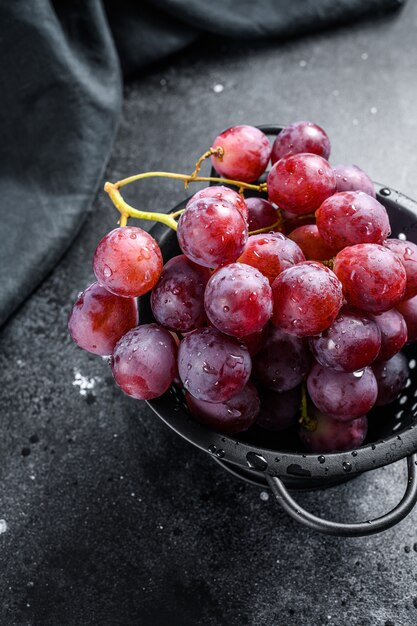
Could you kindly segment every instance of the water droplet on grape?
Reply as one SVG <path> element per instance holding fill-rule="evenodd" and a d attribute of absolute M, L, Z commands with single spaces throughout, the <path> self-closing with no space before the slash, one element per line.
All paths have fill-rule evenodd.
<path fill-rule="evenodd" d="M 325 464 L 325 457 L 323 455 L 319 455 L 321 456 L 318 456 L 318 459 L 319 463 L 323 464 L 324 462 Z"/>
<path fill-rule="evenodd" d="M 103 269 L 103 273 L 106 278 L 110 278 L 111 277 L 113 273 L 111 269 L 108 265 L 105 265 Z"/>
<path fill-rule="evenodd" d="M 344 471 L 346 472 L 350 472 L 352 469 L 352 467 L 350 463 L 348 462 L 343 462 L 342 466 Z"/>

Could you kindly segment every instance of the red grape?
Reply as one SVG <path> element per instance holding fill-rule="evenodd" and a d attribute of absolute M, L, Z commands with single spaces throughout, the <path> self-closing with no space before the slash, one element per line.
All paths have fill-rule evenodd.
<path fill-rule="evenodd" d="M 409 374 L 408 362 L 405 356 L 401 353 L 397 353 L 390 359 L 386 361 L 381 361 L 373 365 L 372 368 L 378 384 L 378 394 L 376 402 L 376 406 L 383 406 L 388 404 L 395 400 L 395 399 L 404 388 Z"/>
<path fill-rule="evenodd" d="M 335 255 L 337 251 L 326 243 L 322 237 L 318 229 L 316 224 L 305 224 L 291 231 L 289 238 L 295 242 L 299 246 L 307 260 L 315 260 L 320 261 L 329 260 Z"/>
<path fill-rule="evenodd" d="M 305 260 L 303 253 L 297 244 L 284 236 L 282 233 L 270 233 L 249 236 L 245 249 L 237 261 L 254 267 L 260 271 L 269 281 L 271 285 L 281 271 L 298 263 Z"/>
<path fill-rule="evenodd" d="M 281 393 L 271 390 L 264 389 L 260 390 L 261 409 L 256 421 L 256 425 L 264 429 L 276 432 L 280 432 L 289 428 L 295 425 L 300 414 L 301 398 L 301 389 L 299 386 L 290 390 Z"/>
<path fill-rule="evenodd" d="M 222 147 L 224 152 L 222 157 L 213 156 L 211 157 L 213 168 L 223 177 L 245 182 L 252 182 L 258 179 L 265 170 L 269 161 L 271 150 L 271 146 L 267 137 L 263 132 L 253 126 L 243 125 L 232 127 L 220 134 L 213 142 L 212 148 Z"/>
<path fill-rule="evenodd" d="M 130 329 L 137 325 L 138 321 L 137 302 L 132 298 L 122 298 L 109 292 L 96 282 L 79 295 L 68 318 L 68 327 L 70 335 L 77 345 L 85 350 L 99 355 L 106 356 L 111 354 L 117 341 Z"/>
<path fill-rule="evenodd" d="M 331 167 L 327 161 L 318 155 L 301 153 L 285 157 L 275 163 L 269 172 L 267 180 L 268 194 L 271 200 L 281 208 L 294 214 L 301 215 L 313 212 L 321 205 L 323 201 L 334 193 L 336 189 L 335 176 Z"/>
<path fill-rule="evenodd" d="M 191 331 L 198 327 L 206 325 L 207 319 L 204 308 L 203 298 L 206 285 L 210 277 L 210 270 L 200 265 L 196 265 L 183 254 L 170 259 L 165 265 L 160 278 L 151 295 L 151 304 L 153 315 L 158 323 L 169 329 L 183 333 Z"/>
<path fill-rule="evenodd" d="M 198 399 L 186 392 L 185 397 L 189 411 L 198 421 L 219 432 L 227 434 L 232 434 L 241 432 L 247 430 L 254 422 L 260 410 L 260 400 L 255 386 L 249 381 L 244 388 L 225 402 L 213 403 Z"/>
<path fill-rule="evenodd" d="M 321 235 L 328 245 L 338 251 L 347 246 L 363 243 L 369 243 L 382 244 L 391 232 L 388 215 L 385 207 L 374 198 L 363 192 L 350 191 L 336 193 L 324 201 L 316 212 L 317 227 Z"/>
<path fill-rule="evenodd" d="M 383 244 L 392 252 L 398 255 L 405 269 L 407 278 L 405 294 L 404 295 L 404 301 L 417 295 L 417 245 L 411 242 L 398 239 L 389 239 Z"/>
<path fill-rule="evenodd" d="M 350 164 L 346 165 L 336 165 L 333 169 L 336 177 L 336 186 L 338 192 L 345 191 L 362 191 L 375 198 L 376 196 L 374 185 L 369 176 L 361 169 L 358 166 Z"/>
<path fill-rule="evenodd" d="M 246 222 L 248 222 L 248 207 L 244 198 L 236 191 L 228 187 L 222 186 L 221 185 L 215 186 L 214 185 L 202 189 L 196 192 L 187 202 L 186 208 L 196 200 L 203 198 L 212 198 L 220 202 L 225 200 L 233 204 L 240 213 Z"/>
<path fill-rule="evenodd" d="M 211 268 L 215 268 L 222 264 L 235 261 L 243 251 L 246 243 L 248 234 L 247 225 L 242 216 L 231 202 L 225 200 L 219 201 L 208 197 L 192 202 L 180 217 L 178 224 L 177 235 L 179 244 L 182 251 L 188 258 L 199 265 Z"/>
<path fill-rule="evenodd" d="M 254 231 L 269 227 L 276 223 L 278 219 L 278 213 L 271 203 L 264 199 L 259 197 L 249 197 L 246 201 L 248 212 L 248 225 L 249 231 Z"/>
<path fill-rule="evenodd" d="M 302 339 L 286 333 L 277 328 L 271 326 L 265 344 L 258 354 L 253 359 L 253 377 L 264 387 L 279 392 L 287 391 L 294 388 L 300 384 L 307 374 L 310 363 L 310 356 L 306 346 Z"/>
<path fill-rule="evenodd" d="M 381 344 L 381 332 L 375 321 L 365 314 L 345 307 L 340 312 L 332 324 L 319 335 L 309 339 L 311 349 L 317 361 L 323 366 L 332 368 L 339 371 L 352 372 L 359 370 L 371 364 L 378 355 Z"/>
<path fill-rule="evenodd" d="M 397 309 L 402 315 L 404 319 L 407 326 L 407 343 L 414 343 L 417 339 L 417 295 L 412 298 L 404 301 L 397 305 Z"/>
<path fill-rule="evenodd" d="M 137 227 L 130 227 L 126 226 L 112 230 L 100 241 L 95 252 L 93 262 L 93 269 L 98 281 L 110 292 L 123 297 L 133 297 L 143 295 L 154 287 L 159 278 L 163 264 L 161 252 L 157 243 L 153 237 L 145 231 Z"/>
<path fill-rule="evenodd" d="M 403 317 L 400 312 L 395 309 L 392 309 L 383 313 L 371 316 L 378 326 L 381 333 L 381 347 L 378 355 L 377 360 L 385 361 L 391 358 L 395 354 L 400 351 L 407 341 L 407 326 Z"/>
<path fill-rule="evenodd" d="M 307 379 L 307 386 L 309 394 L 313 402 L 319 410 L 340 421 L 348 421 L 366 414 L 374 406 L 378 391 L 376 379 L 370 367 L 351 373 L 339 372 L 315 363 L 310 372 Z"/>
<path fill-rule="evenodd" d="M 289 333 L 300 336 L 306 336 L 318 334 L 327 328 L 335 319 L 342 305 L 343 300 L 342 287 L 339 280 L 331 270 L 317 262 L 307 261 L 288 268 L 279 274 L 272 286 L 274 308 L 272 321 L 276 326 Z"/>
<path fill-rule="evenodd" d="M 323 129 L 317 125 L 307 121 L 300 121 L 291 124 L 283 129 L 278 135 L 273 144 L 271 155 L 271 160 L 272 164 L 285 156 L 298 153 L 313 153 L 318 155 L 327 160 L 330 155 L 331 147 L 329 138 Z"/>
<path fill-rule="evenodd" d="M 342 423 L 319 411 L 313 410 L 313 417 L 316 422 L 316 428 L 310 431 L 301 425 L 299 428 L 299 435 L 302 442 L 309 451 L 317 453 L 326 453 L 348 451 L 361 446 L 365 439 L 368 427 L 368 421 L 366 416 L 361 416 L 353 420 Z"/>
<path fill-rule="evenodd" d="M 399 257 L 383 246 L 376 244 L 359 244 L 347 247 L 337 254 L 334 265 L 334 271 L 341 282 L 346 300 L 350 305 L 371 313 L 381 313 L 392 308 L 401 301 L 405 293 L 406 279 L 406 273 Z"/>
<path fill-rule="evenodd" d="M 212 328 L 198 329 L 184 337 L 180 344 L 178 358 L 179 374 L 185 389 L 198 399 L 210 402 L 226 402 L 244 388 L 249 379 L 251 371 L 251 359 L 247 348 L 234 338 L 225 335 L 213 327 Z"/>
<path fill-rule="evenodd" d="M 272 291 L 267 279 L 261 273 L 251 266 L 240 263 L 234 263 L 224 266 L 216 271 L 209 280 L 204 295 L 204 304 L 207 315 L 211 323 L 223 333 L 237 337 L 242 337 L 261 330 L 268 321 L 272 313 Z"/>
<path fill-rule="evenodd" d="M 169 331 L 156 324 L 145 324 L 128 331 L 117 343 L 113 352 L 112 361 L 112 370 L 115 381 L 127 395 L 140 400 L 146 400 L 158 397 L 167 391 L 176 376 L 177 370 L 176 358 L 177 354 L 177 344 Z"/>

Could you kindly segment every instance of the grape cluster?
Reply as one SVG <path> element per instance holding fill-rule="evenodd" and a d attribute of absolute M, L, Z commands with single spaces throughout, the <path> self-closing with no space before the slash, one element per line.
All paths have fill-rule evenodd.
<path fill-rule="evenodd" d="M 298 427 L 300 441 L 309 450 L 316 452 L 346 451 L 362 444 L 366 436 L 370 409 L 391 403 L 405 387 L 409 375 L 407 360 L 400 351 L 406 343 L 417 341 L 417 246 L 411 242 L 390 238 L 390 224 L 385 207 L 376 200 L 373 184 L 367 174 L 354 165 L 329 165 L 330 141 L 324 130 L 309 122 L 297 122 L 280 131 L 272 146 L 262 131 L 250 126 L 235 126 L 218 135 L 210 150 L 212 164 L 220 176 L 248 183 L 258 180 L 271 160 L 272 166 L 266 176 L 267 197 L 247 197 L 221 184 L 202 189 L 191 197 L 177 223 L 177 238 L 182 253 L 163 264 L 161 250 L 152 236 L 139 227 L 121 226 L 101 239 L 94 256 L 94 270 L 97 280 L 79 296 L 69 316 L 69 333 L 80 347 L 99 355 L 109 355 L 114 379 L 124 392 L 136 399 L 153 399 L 165 393 L 173 383 L 182 388 L 189 411 L 196 419 L 219 432 L 233 434 L 255 427 L 277 433 Z M 155 323 L 139 324 L 136 298 L 151 291 L 150 301 Z"/>

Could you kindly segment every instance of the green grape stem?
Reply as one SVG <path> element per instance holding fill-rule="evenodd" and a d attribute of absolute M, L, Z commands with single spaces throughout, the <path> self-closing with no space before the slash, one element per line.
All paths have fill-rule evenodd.
<path fill-rule="evenodd" d="M 161 172 L 157 171 L 137 174 L 120 180 L 114 183 L 105 182 L 104 189 L 121 215 L 119 222 L 120 226 L 126 226 L 128 218 L 134 218 L 161 222 L 176 231 L 177 227 L 176 219 L 183 211 L 178 211 L 168 214 L 138 210 L 127 203 L 122 196 L 120 189 L 130 183 L 153 177 L 159 177 L 175 179 L 183 181 L 186 188 L 190 182 L 213 182 L 226 184 L 235 186 L 242 189 L 247 189 L 257 191 L 266 191 L 266 186 L 265 182 L 257 185 L 219 177 L 204 177 L 196 176 L 194 172 L 192 176 L 170 172 Z"/>

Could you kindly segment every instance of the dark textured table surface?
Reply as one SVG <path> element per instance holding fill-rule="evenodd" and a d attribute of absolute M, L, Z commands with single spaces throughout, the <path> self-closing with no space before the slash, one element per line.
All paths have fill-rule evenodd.
<path fill-rule="evenodd" d="M 117 216 L 104 194 L 100 193 L 80 235 L 58 267 L 0 333 L 1 496 L 0 501 L 1 625 L 223 625 L 262 625 L 406 626 L 417 624 L 417 510 L 393 530 L 367 539 L 337 539 L 316 535 L 292 522 L 278 507 L 269 493 L 231 478 L 208 457 L 171 432 L 144 404 L 127 398 L 114 386 L 107 363 L 74 347 L 66 332 L 66 317 L 75 295 L 93 279 L 91 260 L 97 241 L 115 225 Z M 394 16 L 280 44 L 204 42 L 152 69 L 127 86 L 123 119 L 106 176 L 110 181 L 137 171 L 160 169 L 187 172 L 219 131 L 235 123 L 284 123 L 308 118 L 325 127 L 333 142 L 332 162 L 353 162 L 365 168 L 373 178 L 416 197 L 417 5 L 410 0 L 402 12 Z M 298 496 L 303 505 L 320 514 L 348 521 L 383 513 L 399 499 L 404 487 L 405 462 L 364 475 L 341 487 Z M 133 186 L 126 195 L 136 206 L 167 210 L 185 196 L 180 183 L 155 181 Z"/>

